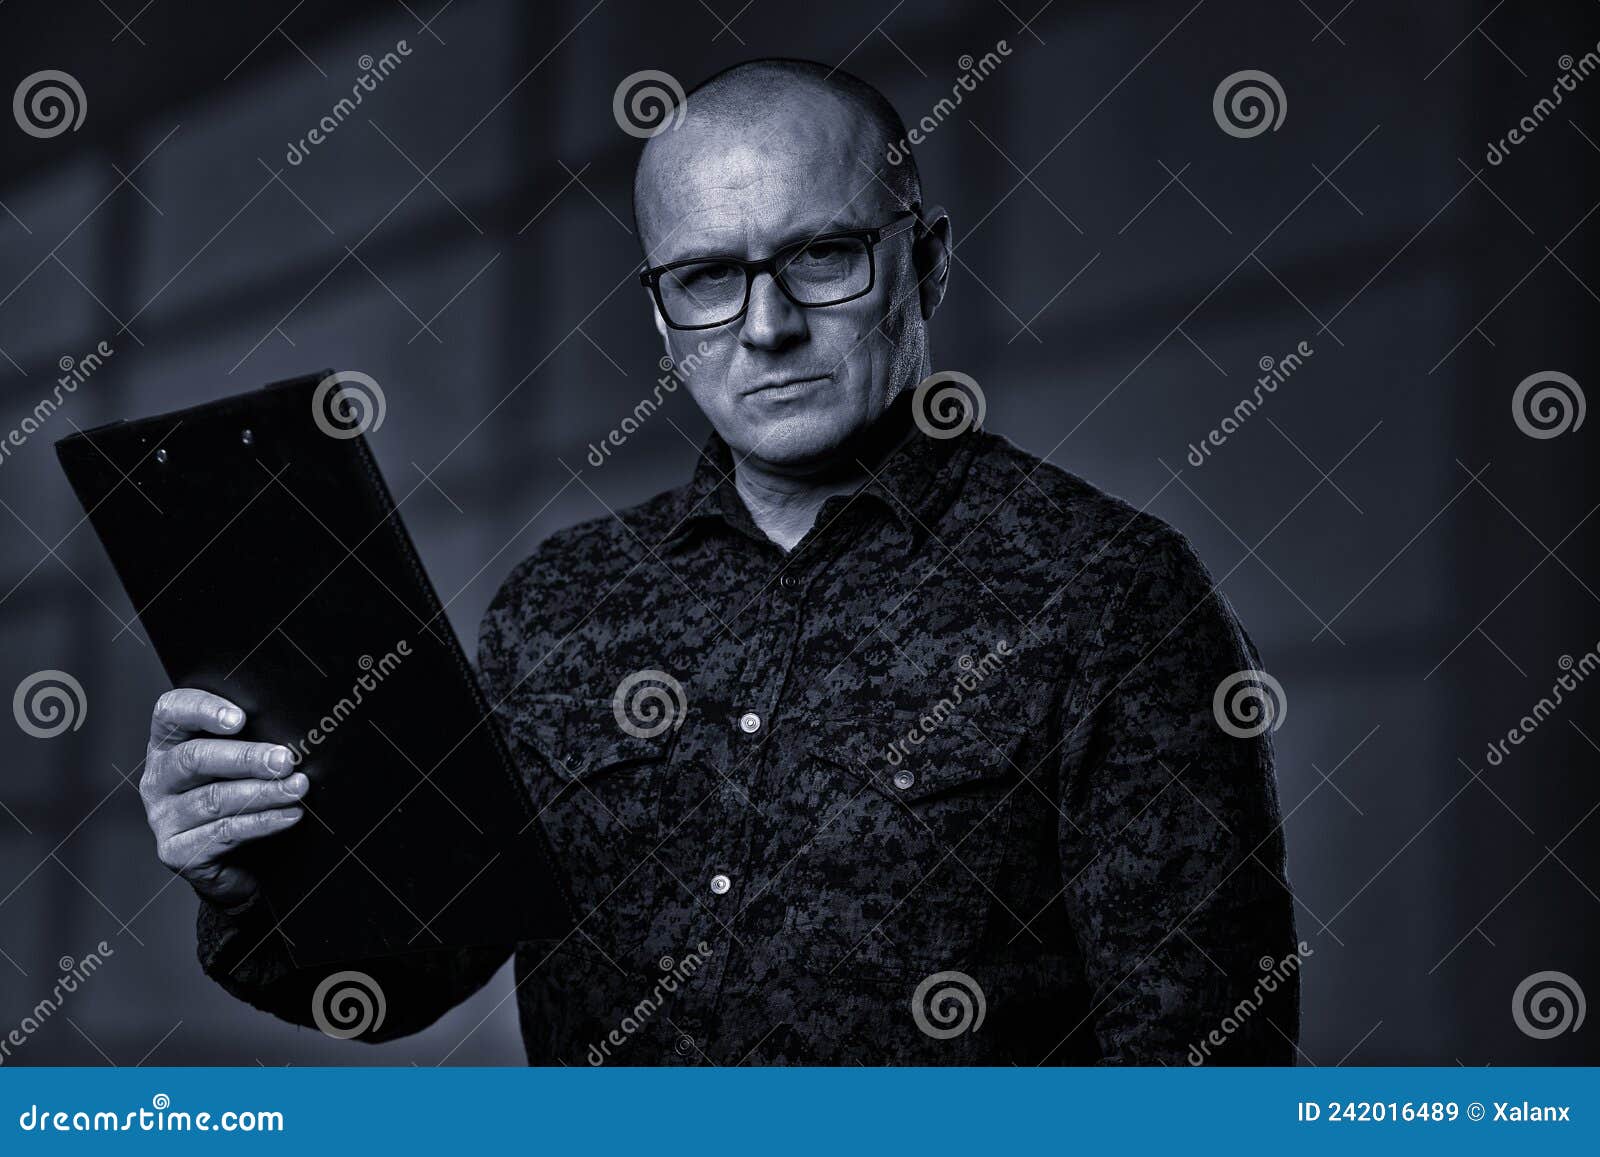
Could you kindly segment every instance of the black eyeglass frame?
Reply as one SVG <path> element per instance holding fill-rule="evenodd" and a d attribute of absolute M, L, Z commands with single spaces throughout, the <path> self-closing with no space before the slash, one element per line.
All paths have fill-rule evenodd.
<path fill-rule="evenodd" d="M 743 318 L 748 309 L 752 284 L 756 274 L 768 273 L 785 297 L 801 309 L 828 308 L 855 300 L 871 292 L 876 284 L 875 249 L 879 243 L 922 223 L 919 205 L 914 205 L 884 226 L 861 229 L 842 230 L 818 235 L 786 245 L 764 259 L 752 260 L 729 255 L 711 255 L 695 257 L 641 270 L 639 275 L 640 283 L 650 289 L 663 319 L 670 328 L 681 330 L 703 330 L 729 325 Z M 827 303 L 811 303 L 800 301 L 785 283 L 780 266 L 783 257 L 813 244 L 840 239 L 859 239 L 865 243 L 868 259 L 868 278 L 864 289 Z M 664 302 L 659 285 L 662 276 L 676 269 L 718 261 L 740 267 L 744 275 L 744 297 L 739 309 L 723 321 L 694 325 L 679 324 L 673 321 Z"/>

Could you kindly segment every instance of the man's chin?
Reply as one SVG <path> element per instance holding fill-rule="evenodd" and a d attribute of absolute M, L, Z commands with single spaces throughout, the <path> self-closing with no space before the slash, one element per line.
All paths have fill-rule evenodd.
<path fill-rule="evenodd" d="M 837 453 L 853 433 L 853 426 L 834 411 L 820 407 L 794 406 L 774 407 L 764 405 L 745 427 L 748 444 L 740 452 L 777 467 L 805 467 L 824 462 Z"/>

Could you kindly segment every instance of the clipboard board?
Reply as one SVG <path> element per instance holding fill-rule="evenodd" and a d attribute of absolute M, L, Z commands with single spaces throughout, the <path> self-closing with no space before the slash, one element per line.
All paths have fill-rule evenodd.
<path fill-rule="evenodd" d="M 248 717 L 240 738 L 290 745 L 312 784 L 300 823 L 243 850 L 296 965 L 306 967 L 439 948 L 561 938 L 575 925 L 567 886 L 492 712 L 413 546 L 361 430 L 337 424 L 342 376 L 323 372 L 173 413 L 96 427 L 56 442 L 57 456 L 173 684 L 209 690 L 238 704 Z"/>

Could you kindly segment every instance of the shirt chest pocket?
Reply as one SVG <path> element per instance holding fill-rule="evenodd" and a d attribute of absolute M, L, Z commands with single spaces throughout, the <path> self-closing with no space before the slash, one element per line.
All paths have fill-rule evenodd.
<path fill-rule="evenodd" d="M 567 871 L 585 932 L 622 950 L 643 942 L 658 906 L 655 889 L 660 873 L 651 868 L 661 836 L 660 805 L 664 781 L 669 772 L 675 732 L 668 730 L 658 735 L 635 735 L 619 726 L 610 700 L 592 700 L 566 695 L 529 693 L 512 699 L 507 724 L 523 775 L 563 868 Z"/>
<path fill-rule="evenodd" d="M 786 930 L 807 966 L 832 975 L 893 979 L 956 967 L 970 960 L 999 926 L 1016 926 L 1003 909 L 1015 866 L 1014 825 L 1031 792 L 1016 761 L 1026 733 L 1020 729 L 951 716 L 926 729 L 927 718 L 899 716 L 831 720 L 816 730 L 805 769 L 807 793 L 817 801 L 817 822 L 786 874 Z"/>

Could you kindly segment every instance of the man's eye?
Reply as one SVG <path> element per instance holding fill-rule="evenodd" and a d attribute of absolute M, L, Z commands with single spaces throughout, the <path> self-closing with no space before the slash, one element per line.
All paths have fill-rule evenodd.
<path fill-rule="evenodd" d="M 830 241 L 811 244 L 799 251 L 791 263 L 802 266 L 810 265 L 814 266 L 835 264 L 848 258 L 855 247 L 850 241 Z"/>
<path fill-rule="evenodd" d="M 739 269 L 733 265 L 722 263 L 708 263 L 690 267 L 677 271 L 677 277 L 686 287 L 692 289 L 698 286 L 708 288 L 719 286 L 740 275 Z"/>

